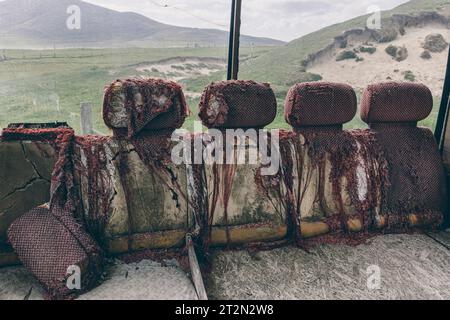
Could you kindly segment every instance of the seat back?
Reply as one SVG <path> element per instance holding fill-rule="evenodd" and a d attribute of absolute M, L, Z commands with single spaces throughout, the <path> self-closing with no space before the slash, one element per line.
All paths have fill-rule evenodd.
<path fill-rule="evenodd" d="M 19 262 L 16 255 L 12 254 L 12 249 L 8 246 L 7 230 L 13 222 L 25 213 L 39 205 L 46 203 L 50 200 L 50 184 L 52 172 L 57 156 L 55 142 L 59 129 L 31 129 L 16 125 L 11 125 L 4 129 L 0 139 L 0 180 L 2 184 L 0 188 L 0 229 L 0 267 Z"/>
<path fill-rule="evenodd" d="M 205 89 L 200 104 L 200 117 L 204 125 L 219 130 L 211 130 L 203 135 L 206 149 L 220 148 L 223 155 L 205 163 L 203 167 L 207 207 L 203 213 L 206 243 L 217 246 L 228 245 L 239 245 L 257 242 L 275 242 L 286 238 L 287 230 L 285 200 L 279 190 L 280 182 L 273 184 L 269 180 L 277 181 L 278 175 L 263 177 L 261 157 L 258 148 L 261 138 L 268 142 L 264 134 L 257 130 L 271 123 L 276 115 L 277 105 L 275 96 L 269 85 L 248 81 L 226 81 L 212 84 Z M 226 158 L 226 149 L 231 150 L 234 157 L 228 162 Z M 255 162 L 250 164 L 249 158 L 250 154 L 256 155 Z M 239 162 L 240 155 L 248 161 Z M 218 141 L 225 142 L 219 146 Z M 231 138 L 236 134 L 236 139 Z"/>
<path fill-rule="evenodd" d="M 172 142 L 170 137 L 175 129 L 181 127 L 188 114 L 188 110 L 181 87 L 172 81 L 149 79 L 129 79 L 112 83 L 105 91 L 104 114 L 105 123 L 113 129 L 114 137 L 77 137 L 74 149 L 75 174 L 81 195 L 81 213 L 91 232 L 110 253 L 116 254 L 148 249 L 164 249 L 183 246 L 186 234 L 193 226 L 188 196 L 186 166 L 172 164 L 171 157 Z"/>
<path fill-rule="evenodd" d="M 293 215 L 297 225 L 299 238 L 307 238 L 331 232 L 357 232 L 368 229 L 371 223 L 370 213 L 376 206 L 376 188 L 379 181 L 379 176 L 371 176 L 371 164 L 377 160 L 372 158 L 373 153 L 368 133 L 362 130 L 354 131 L 343 131 L 343 124 L 352 120 L 356 113 L 357 107 L 356 94 L 350 86 L 343 84 L 316 82 L 298 84 L 291 88 L 286 99 L 285 112 L 286 121 L 293 126 L 295 133 L 283 146 L 283 167 L 291 167 L 291 174 L 288 169 L 284 175 L 291 175 L 287 180 L 294 200 Z"/>
<path fill-rule="evenodd" d="M 433 103 L 431 91 L 423 84 L 390 82 L 371 85 L 364 91 L 361 106 L 361 118 L 369 125 L 377 140 L 388 162 L 388 169 L 390 186 L 384 192 L 382 208 L 382 224 L 397 228 L 420 225 L 438 225 L 442 222 L 443 216 L 447 210 L 447 193 L 445 177 L 442 161 L 435 138 L 429 129 L 417 127 L 417 123 L 428 117 L 432 109 Z"/>

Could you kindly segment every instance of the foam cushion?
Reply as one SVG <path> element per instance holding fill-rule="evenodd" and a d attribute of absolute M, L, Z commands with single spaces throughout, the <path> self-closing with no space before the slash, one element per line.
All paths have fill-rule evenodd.
<path fill-rule="evenodd" d="M 314 126 L 328 126 L 341 125 L 350 121 L 354 118 L 357 108 L 357 101 L 355 92 L 350 86 L 343 84 L 320 82 L 312 82 L 298 84 L 291 88 L 288 93 L 285 105 L 285 118 L 287 122 L 295 128 Z"/>
<path fill-rule="evenodd" d="M 414 83 L 406 83 L 388 82 L 386 83 L 380 83 L 371 85 L 364 91 L 361 104 L 361 116 L 362 120 L 369 124 L 391 122 L 418 122 L 428 117 L 432 110 L 433 104 L 432 92 L 425 85 Z"/>
<path fill-rule="evenodd" d="M 59 299 L 68 298 L 86 291 L 96 285 L 101 275 L 102 269 L 102 255 L 97 245 L 76 221 L 69 215 L 63 212 L 50 211 L 43 206 L 30 211 L 15 221 L 9 228 L 8 237 L 11 244 L 21 261 L 37 279 L 41 282 L 52 298 Z M 79 266 L 81 273 L 81 291 L 73 291 L 67 287 L 68 269 L 72 266 Z"/>
<path fill-rule="evenodd" d="M 257 83 L 252 81 L 224 81 L 213 83 L 208 86 L 203 93 L 200 105 L 200 111 L 199 115 L 204 125 L 210 128 L 254 128 L 263 127 L 269 124 L 276 118 L 277 106 L 276 98 L 273 91 L 268 84 Z"/>
<path fill-rule="evenodd" d="M 129 136 L 133 136 L 144 130 L 179 129 L 182 125 L 189 112 L 181 86 L 174 82 L 160 79 L 129 79 L 125 80 L 117 80 L 108 87 L 105 92 L 103 110 L 103 116 L 105 124 L 112 129 L 126 129 Z"/>

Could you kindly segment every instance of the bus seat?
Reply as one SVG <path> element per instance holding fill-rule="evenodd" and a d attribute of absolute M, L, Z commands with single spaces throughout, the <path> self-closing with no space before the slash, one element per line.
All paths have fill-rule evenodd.
<path fill-rule="evenodd" d="M 363 93 L 361 105 L 361 117 L 370 127 L 388 163 L 389 187 L 383 191 L 383 201 L 379 218 L 379 227 L 390 229 L 401 229 L 419 226 L 436 226 L 440 225 L 447 210 L 447 190 L 443 165 L 436 141 L 432 133 L 429 129 L 417 127 L 418 122 L 427 118 L 432 110 L 433 102 L 432 93 L 425 85 L 414 83 L 404 83 L 388 82 L 370 85 Z"/>
<path fill-rule="evenodd" d="M 370 213 L 377 208 L 377 187 L 380 183 L 380 176 L 374 175 L 372 153 L 369 133 L 363 130 L 345 131 L 342 126 L 353 119 L 357 110 L 357 99 L 354 91 L 349 85 L 321 82 L 297 84 L 289 90 L 285 106 L 285 120 L 295 128 L 292 137 L 281 144 L 283 167 L 291 168 L 287 173 L 288 189 L 291 193 L 293 201 L 292 214 L 297 225 L 297 235 L 299 239 L 308 238 L 336 232 L 351 234 L 356 232 L 367 231 L 371 224 Z"/>
<path fill-rule="evenodd" d="M 114 82 L 105 91 L 104 114 L 105 123 L 114 131 L 114 137 L 89 136 L 76 138 L 74 150 L 75 175 L 81 194 L 80 214 L 86 222 L 89 230 L 109 253 L 117 254 L 149 249 L 165 249 L 183 246 L 186 235 L 193 225 L 187 191 L 186 165 L 175 165 L 171 160 L 172 141 L 171 136 L 175 129 L 181 127 L 188 113 L 187 107 L 181 87 L 172 81 L 148 79 L 129 79 Z"/>
<path fill-rule="evenodd" d="M 269 137 L 257 130 L 271 123 L 276 115 L 277 105 L 275 95 L 269 85 L 257 83 L 252 81 L 225 81 L 212 84 L 205 89 L 200 104 L 200 117 L 204 125 L 214 129 L 204 134 L 203 138 L 207 149 L 214 150 L 216 141 L 223 140 L 226 147 L 232 150 L 233 158 L 226 162 L 225 153 L 218 155 L 219 150 L 209 153 L 211 159 L 204 164 L 204 170 L 207 200 L 208 206 L 203 214 L 205 223 L 205 242 L 213 246 L 231 246 L 262 242 L 272 242 L 283 241 L 287 236 L 286 207 L 285 199 L 280 187 L 279 170 L 266 176 L 262 172 L 261 155 L 258 151 L 258 146 L 262 138 L 270 146 Z M 252 152 L 255 156 L 255 162 L 238 162 L 240 155 L 248 157 Z M 246 136 L 246 140 L 232 135 Z"/>

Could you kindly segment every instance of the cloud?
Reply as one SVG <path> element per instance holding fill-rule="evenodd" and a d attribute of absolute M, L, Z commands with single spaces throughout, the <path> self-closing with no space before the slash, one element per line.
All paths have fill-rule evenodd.
<path fill-rule="evenodd" d="M 329 25 L 344 21 L 365 14 L 370 6 L 375 5 L 384 10 L 390 9 L 408 1 L 408 0 L 316 0 L 243 0 L 242 21 L 242 33 L 255 36 L 268 37 L 289 41 Z M 120 11 L 131 11 L 136 12 L 163 23 L 181 26 L 205 28 L 216 28 L 228 31 L 230 16 L 230 0 L 84 0 L 84 1 Z"/>

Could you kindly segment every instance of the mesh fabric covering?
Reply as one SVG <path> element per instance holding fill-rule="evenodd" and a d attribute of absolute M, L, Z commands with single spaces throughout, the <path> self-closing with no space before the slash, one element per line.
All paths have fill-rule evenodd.
<path fill-rule="evenodd" d="M 349 85 L 321 82 L 314 82 L 310 83 L 305 83 L 297 84 L 289 90 L 286 100 L 285 107 L 285 118 L 288 123 L 295 128 L 313 126 L 327 126 L 340 125 L 351 121 L 355 116 L 357 109 L 357 102 L 356 95 L 353 89 Z"/>
<path fill-rule="evenodd" d="M 268 84 L 262 84 L 251 81 L 241 81 L 233 80 L 213 83 L 207 87 L 203 93 L 199 107 L 200 111 L 199 116 L 206 127 L 211 128 L 258 128 L 263 127 L 271 123 L 276 118 L 277 105 L 276 98 L 273 91 Z"/>
<path fill-rule="evenodd" d="M 425 85 L 414 83 L 404 83 L 389 82 L 371 85 L 364 91 L 361 103 L 361 119 L 367 123 L 402 122 L 418 122 L 428 117 L 433 107 L 433 100 L 431 91 Z"/>
<path fill-rule="evenodd" d="M 1 139 L 4 141 L 34 141 L 47 142 L 54 145 L 57 138 L 62 135 L 69 134 L 74 134 L 73 129 L 14 129 L 8 128 L 2 130 L 2 134 Z"/>
<path fill-rule="evenodd" d="M 443 215 L 447 210 L 446 206 L 447 190 L 444 171 L 438 147 L 433 134 L 429 129 L 419 128 L 412 124 L 380 124 L 370 126 L 388 162 L 390 184 L 386 192 L 383 207 L 383 214 L 387 217 L 388 228 L 403 229 L 408 223 L 408 214 L 416 214 L 423 224 L 429 224 L 440 225 L 443 220 Z"/>
<path fill-rule="evenodd" d="M 383 206 L 383 212 L 386 218 L 387 228 L 398 229 L 404 229 L 408 223 L 408 214 L 415 214 L 420 223 L 438 225 L 442 223 L 443 216 L 447 211 L 447 189 L 442 161 L 435 138 L 430 130 L 417 127 L 416 122 L 427 117 L 431 111 L 432 105 L 432 98 L 430 90 L 421 84 L 397 83 L 384 83 L 371 86 L 365 91 L 361 113 L 364 120 L 368 122 L 389 164 L 389 174 L 390 186 L 386 191 Z"/>
<path fill-rule="evenodd" d="M 123 132 L 130 138 L 137 135 L 141 130 L 146 130 L 176 129 L 181 127 L 189 113 L 183 92 L 180 86 L 174 82 L 160 79 L 127 79 L 125 80 L 118 80 L 107 87 L 104 98 L 103 113 L 105 124 L 109 127 L 116 130 L 119 129 Z"/>
<path fill-rule="evenodd" d="M 11 225 L 8 232 L 9 241 L 22 262 L 35 276 L 48 292 L 51 298 L 58 299 L 65 299 L 93 287 L 101 276 L 102 260 L 100 251 L 96 244 L 84 231 L 83 227 L 72 218 L 70 214 L 56 210 L 50 211 L 44 208 L 37 208 L 22 216 Z M 78 266 L 81 271 L 81 291 L 75 291 L 69 290 L 66 283 L 68 278 L 67 271 L 70 266 Z"/>

